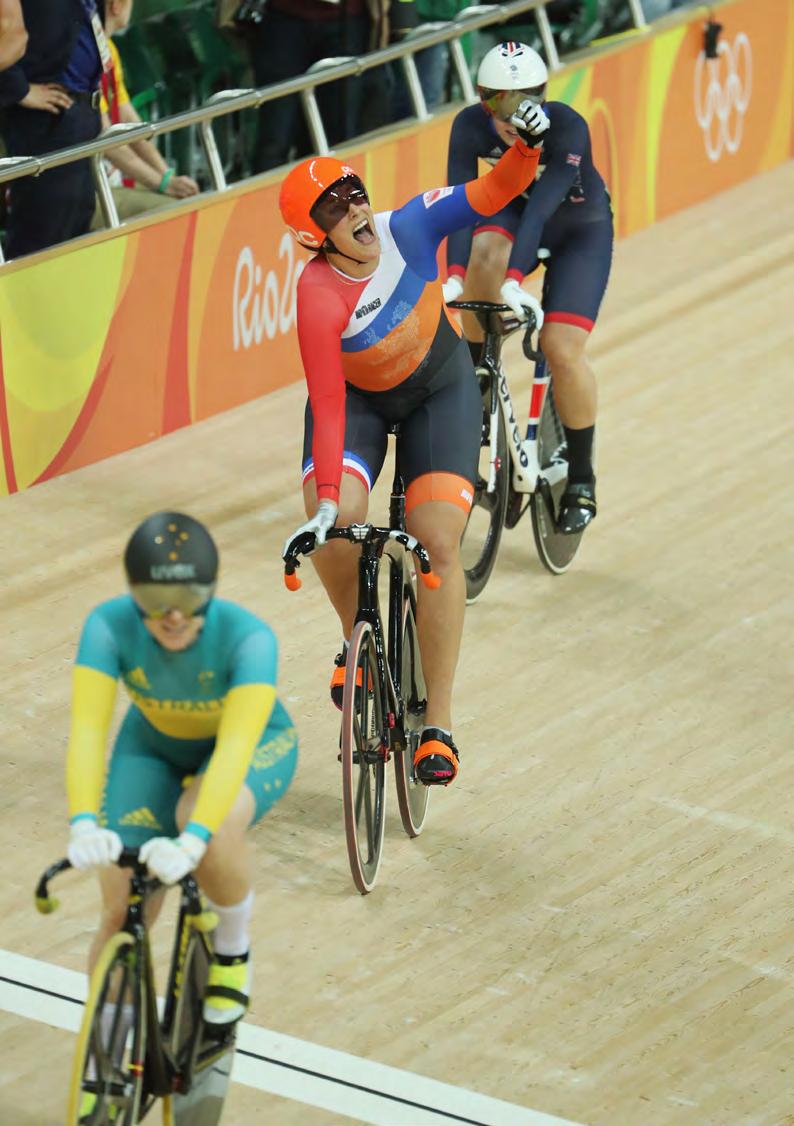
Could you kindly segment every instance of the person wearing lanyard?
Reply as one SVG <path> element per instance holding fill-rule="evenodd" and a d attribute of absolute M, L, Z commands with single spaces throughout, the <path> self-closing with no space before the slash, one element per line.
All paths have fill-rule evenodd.
<path fill-rule="evenodd" d="M 0 74 L 0 106 L 5 108 L 4 138 L 9 156 L 38 156 L 94 139 L 100 131 L 99 82 L 104 68 L 112 64 L 102 24 L 104 2 L 92 0 L 22 0 L 22 9 L 29 42 L 23 59 Z M 88 232 L 94 208 L 95 187 L 88 158 L 57 167 L 36 177 L 27 177 L 11 182 L 5 251 L 8 258 L 16 258 Z"/>

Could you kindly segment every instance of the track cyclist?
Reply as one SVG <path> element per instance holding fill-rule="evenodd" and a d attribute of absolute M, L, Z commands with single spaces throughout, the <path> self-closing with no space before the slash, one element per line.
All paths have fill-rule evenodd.
<path fill-rule="evenodd" d="M 270 627 L 240 606 L 215 597 L 219 555 L 209 531 L 194 518 L 174 511 L 150 515 L 132 534 L 123 557 L 130 592 L 97 605 L 85 622 L 74 669 L 71 730 L 67 756 L 67 789 L 71 829 L 67 855 L 76 868 L 98 867 L 103 910 L 88 962 L 92 968 L 104 944 L 123 925 L 130 873 L 113 865 L 123 847 L 137 848 L 151 873 L 168 886 L 193 870 L 218 920 L 203 1016 L 211 1024 L 228 1024 L 242 1017 L 250 996 L 249 922 L 253 904 L 251 851 L 245 832 L 288 790 L 297 760 L 297 732 L 276 694 L 277 642 Z M 106 746 L 119 678 L 132 698 L 105 768 Z M 107 1004 L 108 1036 L 116 1007 Z"/>
<path fill-rule="evenodd" d="M 540 55 L 524 43 L 504 42 L 491 49 L 481 61 L 476 78 L 481 102 L 462 109 L 454 119 L 449 142 L 448 183 L 464 183 L 475 173 L 479 159 L 496 162 L 518 139 L 511 117 L 516 105 L 525 97 L 542 106 L 549 119 L 536 180 L 524 195 L 511 201 L 499 213 L 450 235 L 447 248 L 448 280 L 444 288 L 445 299 L 452 300 L 464 294 L 469 299 L 501 300 L 521 316 L 522 306 L 531 308 L 542 327 L 540 343 L 554 376 L 555 399 L 567 439 L 569 476 L 558 519 L 562 533 L 580 533 L 596 515 L 595 481 L 592 456 L 596 408 L 596 382 L 584 351 L 606 288 L 612 260 L 613 226 L 609 194 L 593 163 L 589 128 L 583 117 L 564 103 L 545 101 L 547 69 Z M 551 251 L 544 288 L 544 306 L 520 287 L 523 278 L 537 267 L 540 248 Z M 482 329 L 467 324 L 475 362 L 479 355 Z"/>
<path fill-rule="evenodd" d="M 414 760 L 417 777 L 425 784 L 449 784 L 457 775 L 459 754 L 452 737 L 451 696 L 462 631 L 466 592 L 459 548 L 472 500 L 481 440 L 482 405 L 469 351 L 444 306 L 436 259 L 439 244 L 452 231 L 500 211 L 532 182 L 538 163 L 537 143 L 549 125 L 543 110 L 526 101 L 515 113 L 516 142 L 486 176 L 463 185 L 426 191 L 395 211 L 374 214 L 363 182 L 352 168 L 329 156 L 306 160 L 291 170 L 281 186 L 280 213 L 300 245 L 317 253 L 300 276 L 297 292 L 298 335 L 308 388 L 303 449 L 304 500 L 308 519 L 285 544 L 285 554 L 294 537 L 313 532 L 319 547 L 338 518 L 341 524 L 366 521 L 369 493 L 384 463 L 389 425 L 400 423 L 399 464 L 405 485 L 407 529 L 427 547 L 442 585 L 435 591 L 419 586 L 417 629 L 427 689 L 426 722 Z M 357 604 L 357 556 L 354 546 L 340 539 L 313 556 L 316 569 L 341 622 L 344 640 L 351 636 Z M 346 656 L 345 640 L 330 682 L 332 700 L 340 708 Z"/>

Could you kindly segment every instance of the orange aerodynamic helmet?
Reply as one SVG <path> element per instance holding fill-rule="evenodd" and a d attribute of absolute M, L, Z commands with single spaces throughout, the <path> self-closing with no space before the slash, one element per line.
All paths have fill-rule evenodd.
<path fill-rule="evenodd" d="M 367 202 L 367 196 L 363 184 L 354 169 L 335 158 L 327 156 L 317 156 L 303 161 L 290 171 L 282 184 L 279 197 L 279 204 L 282 218 L 300 245 L 309 250 L 319 250 L 325 241 L 330 228 L 324 220 L 323 207 L 317 208 L 330 189 L 342 181 L 347 190 L 344 194 L 349 198 L 362 197 Z"/>

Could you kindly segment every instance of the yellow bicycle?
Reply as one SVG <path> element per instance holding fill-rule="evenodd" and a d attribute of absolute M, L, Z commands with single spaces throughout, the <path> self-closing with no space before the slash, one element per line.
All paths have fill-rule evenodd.
<path fill-rule="evenodd" d="M 132 869 L 126 920 L 121 930 L 106 943 L 93 971 L 76 1048 L 68 1100 L 66 1126 L 131 1126 L 142 1121 L 157 1100 L 162 1100 L 165 1126 L 216 1126 L 220 1119 L 230 1079 L 237 1025 L 211 1026 L 202 1021 L 203 1001 L 212 954 L 210 934 L 218 919 L 204 907 L 196 881 L 190 874 L 179 882 L 181 897 L 162 1018 L 158 1018 L 157 1001 L 146 916 L 146 901 L 163 885 L 148 875 L 135 850 L 124 850 L 117 864 Z M 59 902 L 49 895 L 49 881 L 72 866 L 65 858 L 47 869 L 36 888 L 36 907 L 44 914 L 54 911 Z"/>

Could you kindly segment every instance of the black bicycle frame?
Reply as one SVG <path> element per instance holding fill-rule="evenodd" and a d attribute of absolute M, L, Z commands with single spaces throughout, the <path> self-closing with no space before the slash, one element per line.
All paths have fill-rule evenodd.
<path fill-rule="evenodd" d="M 201 914 L 202 908 L 200 894 L 195 879 L 189 875 L 180 880 L 181 902 L 170 969 L 165 1011 L 162 1027 L 158 1019 L 156 989 L 148 930 L 145 917 L 146 900 L 164 885 L 149 875 L 146 868 L 139 860 L 137 850 L 124 849 L 117 862 L 118 866 L 132 869 L 125 922 L 120 929 L 132 937 L 134 950 L 133 983 L 137 995 L 142 983 L 146 993 L 146 1044 L 144 1097 L 170 1095 L 174 1089 L 174 1078 L 180 1074 L 165 1040 L 172 1025 L 175 1005 L 184 982 L 177 980 L 182 968 L 182 956 L 190 931 L 188 916 Z M 46 869 L 37 886 L 35 896 L 41 910 L 50 911 L 58 904 L 49 897 L 48 884 L 51 879 L 72 867 L 67 858 Z M 192 1081 L 192 1074 L 180 1075 L 179 1090 L 188 1090 Z"/>

